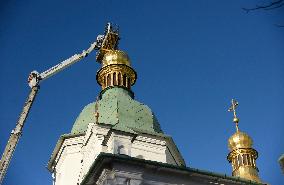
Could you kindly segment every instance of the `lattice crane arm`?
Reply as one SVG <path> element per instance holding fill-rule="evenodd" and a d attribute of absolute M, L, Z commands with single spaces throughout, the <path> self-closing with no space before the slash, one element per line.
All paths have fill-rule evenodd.
<path fill-rule="evenodd" d="M 113 27 L 109 22 L 106 27 L 104 35 L 99 35 L 96 40 L 87 50 L 83 50 L 80 54 L 76 54 L 65 60 L 45 71 L 41 73 L 34 71 L 31 72 L 28 79 L 28 83 L 31 88 L 31 90 L 25 103 L 22 111 L 17 121 L 15 129 L 13 129 L 11 133 L 7 144 L 2 155 L 0 163 L 0 185 L 1 185 L 6 173 L 16 147 L 22 133 L 25 122 L 39 89 L 40 82 L 52 76 L 66 68 L 88 56 L 93 50 L 98 50 L 96 59 L 99 63 L 101 61 L 106 51 L 114 49 L 117 49 L 119 37 L 118 29 Z"/>

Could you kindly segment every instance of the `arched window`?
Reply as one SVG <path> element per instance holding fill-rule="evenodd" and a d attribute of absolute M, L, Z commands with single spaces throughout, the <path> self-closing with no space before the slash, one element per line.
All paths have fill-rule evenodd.
<path fill-rule="evenodd" d="M 114 72 L 113 75 L 113 85 L 117 85 L 116 72 Z"/>
<path fill-rule="evenodd" d="M 121 74 L 122 73 L 118 73 L 118 84 L 119 86 L 123 84 L 121 84 L 121 77 L 122 79 Z"/>
<path fill-rule="evenodd" d="M 127 87 L 130 88 L 131 87 L 130 82 L 130 78 L 127 78 Z"/>
<path fill-rule="evenodd" d="M 124 73 L 123 78 L 123 86 L 127 87 L 126 86 L 126 75 Z"/>
<path fill-rule="evenodd" d="M 117 154 L 125 154 L 126 155 L 127 154 L 124 146 L 122 145 L 121 145 L 117 147 Z"/>
<path fill-rule="evenodd" d="M 248 165 L 251 165 L 252 164 L 250 155 L 248 155 Z"/>
<path fill-rule="evenodd" d="M 107 85 L 107 79 L 105 75 L 104 78 L 103 84 L 105 84 L 102 86 L 106 87 Z"/>
<path fill-rule="evenodd" d="M 110 86 L 111 84 L 111 77 L 109 73 L 107 76 L 107 86 Z"/>

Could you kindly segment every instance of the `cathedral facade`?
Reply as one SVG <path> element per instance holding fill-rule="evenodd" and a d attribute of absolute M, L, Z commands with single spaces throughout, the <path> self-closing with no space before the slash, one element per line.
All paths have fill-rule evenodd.
<path fill-rule="evenodd" d="M 114 185 L 118 184 L 125 185 L 175 185 L 180 184 L 201 185 L 210 184 L 229 185 L 252 184 L 263 184 L 258 176 L 258 170 L 256 166 L 257 151 L 252 148 L 252 139 L 246 134 L 238 129 L 229 140 L 229 150 L 228 161 L 232 164 L 233 170 L 232 176 L 224 175 L 187 167 L 182 156 L 179 151 L 172 138 L 163 132 L 157 119 L 154 114 L 148 106 L 135 100 L 131 87 L 135 84 L 137 77 L 135 70 L 131 67 L 131 62 L 128 56 L 125 52 L 118 50 L 108 50 L 104 55 L 101 64 L 101 68 L 97 73 L 97 82 L 103 88 L 96 102 L 91 103 L 84 108 L 76 120 L 70 133 L 62 135 L 58 141 L 48 163 L 48 169 L 52 173 L 54 185 L 108 185 L 106 184 Z M 234 121 L 237 125 L 238 121 L 235 112 L 236 102 L 232 102 L 232 109 L 234 112 Z"/>

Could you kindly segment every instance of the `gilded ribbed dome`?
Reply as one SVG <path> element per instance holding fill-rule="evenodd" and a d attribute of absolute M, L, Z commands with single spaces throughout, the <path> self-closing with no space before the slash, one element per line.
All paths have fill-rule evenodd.
<path fill-rule="evenodd" d="M 118 50 L 111 50 L 107 52 L 104 56 L 104 57 L 102 61 L 102 65 L 103 65 L 102 67 L 109 65 L 116 64 L 123 64 L 129 66 L 131 66 L 131 64 L 130 60 L 128 56 L 125 52 Z"/>
<path fill-rule="evenodd" d="M 228 146 L 231 151 L 239 148 L 252 148 L 253 141 L 252 140 L 250 137 L 250 136 L 243 132 L 239 131 L 238 131 L 230 137 L 228 141 Z"/>

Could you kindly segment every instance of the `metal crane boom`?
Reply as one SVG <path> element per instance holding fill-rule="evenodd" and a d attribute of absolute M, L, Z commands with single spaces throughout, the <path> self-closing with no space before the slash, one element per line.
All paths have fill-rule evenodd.
<path fill-rule="evenodd" d="M 4 150 L 0 163 L 0 183 L 1 185 L 3 180 L 11 160 L 13 154 L 16 148 L 16 147 L 21 135 L 22 135 L 22 130 L 26 119 L 29 113 L 31 107 L 33 103 L 39 88 L 39 86 L 36 86 L 32 87 L 28 97 L 25 103 L 22 111 L 20 115 L 15 128 L 11 133 L 7 144 Z"/>
<path fill-rule="evenodd" d="M 103 37 L 104 39 L 103 35 L 99 35 L 97 38 L 97 41 L 91 44 L 91 46 L 85 51 L 84 49 L 83 52 L 80 54 L 76 54 L 69 58 L 65 60 L 53 67 L 45 71 L 40 74 L 40 79 L 42 80 L 46 79 L 51 76 L 57 73 L 75 63 L 86 57 L 90 53 L 94 50 L 97 49 L 99 49 L 100 42 L 101 44 Z"/>
<path fill-rule="evenodd" d="M 117 48 L 118 44 L 119 36 L 118 29 L 113 27 L 109 22 L 106 27 L 104 35 L 98 35 L 97 40 L 93 43 L 91 45 L 87 50 L 83 50 L 81 54 L 76 54 L 51 68 L 41 73 L 34 71 L 31 72 L 28 79 L 28 83 L 31 88 L 31 90 L 25 103 L 22 111 L 16 124 L 15 128 L 11 133 L 7 144 L 2 155 L 0 163 L 0 185 L 1 185 L 6 173 L 16 147 L 22 134 L 25 121 L 28 115 L 36 96 L 39 89 L 39 83 L 44 80 L 50 77 L 64 69 L 77 62 L 88 56 L 93 50 L 98 50 L 96 59 L 99 63 L 101 61 L 104 55 L 108 50 L 112 50 Z"/>

